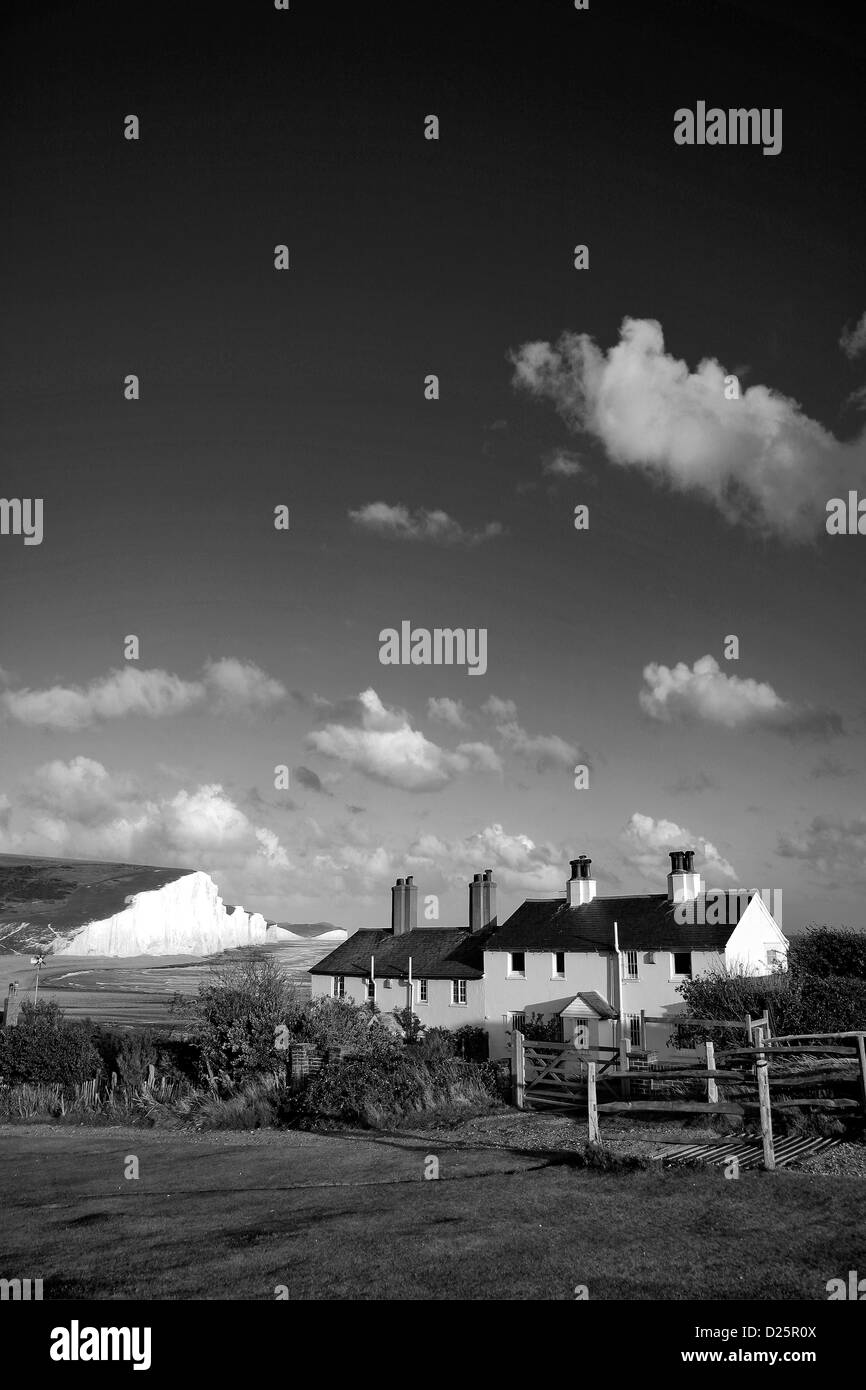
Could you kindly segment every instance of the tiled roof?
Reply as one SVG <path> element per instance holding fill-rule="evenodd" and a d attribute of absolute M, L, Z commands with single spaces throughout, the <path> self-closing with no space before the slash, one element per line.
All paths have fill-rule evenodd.
<path fill-rule="evenodd" d="M 665 894 L 640 896 L 596 898 L 580 907 L 569 907 L 565 898 L 525 901 L 503 925 L 493 932 L 485 948 L 489 950 L 558 950 L 591 952 L 613 950 L 615 921 L 618 928 L 618 941 L 621 949 L 686 951 L 691 950 L 723 951 L 736 925 L 704 925 L 678 922 L 674 915 L 674 907 Z"/>
<path fill-rule="evenodd" d="M 359 976 L 365 978 L 369 976 L 371 955 L 375 956 L 375 970 L 377 979 L 388 977 L 400 979 L 408 977 L 408 963 L 411 955 L 413 978 L 481 978 L 483 974 L 483 946 L 496 926 L 472 933 L 466 928 L 424 927 L 394 936 L 391 931 L 359 930 L 311 969 L 310 974 Z"/>

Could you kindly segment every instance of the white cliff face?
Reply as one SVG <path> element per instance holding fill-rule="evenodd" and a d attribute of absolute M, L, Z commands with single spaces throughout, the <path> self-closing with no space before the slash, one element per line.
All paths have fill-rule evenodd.
<path fill-rule="evenodd" d="M 52 954 L 77 956 L 93 954 L 113 956 L 209 954 L 244 945 L 265 944 L 268 923 L 260 913 L 248 913 L 240 907 L 228 912 L 214 882 L 206 873 L 198 871 L 177 878 L 159 889 L 132 894 L 123 910 L 109 918 L 88 923 L 62 944 L 55 942 Z"/>

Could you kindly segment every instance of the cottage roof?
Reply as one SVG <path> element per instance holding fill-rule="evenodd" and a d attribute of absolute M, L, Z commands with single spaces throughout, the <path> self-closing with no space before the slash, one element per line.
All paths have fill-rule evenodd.
<path fill-rule="evenodd" d="M 700 902 L 695 904 L 695 921 L 683 923 L 676 921 L 675 907 L 664 894 L 595 898 L 591 902 L 570 908 L 566 898 L 527 900 L 488 939 L 485 949 L 493 951 L 536 950 L 562 950 L 574 952 L 611 951 L 614 944 L 614 923 L 617 923 L 619 947 L 624 950 L 723 951 L 736 926 L 734 921 L 719 925 L 700 924 Z M 742 915 L 743 905 L 737 900 L 730 917 Z"/>
<path fill-rule="evenodd" d="M 369 977 L 371 955 L 375 957 L 376 978 L 390 977 L 399 979 L 408 977 L 409 959 L 411 955 L 413 978 L 458 978 L 477 979 L 482 977 L 484 944 L 495 929 L 495 925 L 473 933 L 467 928 L 423 927 L 395 935 L 391 930 L 359 930 L 312 968 L 309 974 Z"/>

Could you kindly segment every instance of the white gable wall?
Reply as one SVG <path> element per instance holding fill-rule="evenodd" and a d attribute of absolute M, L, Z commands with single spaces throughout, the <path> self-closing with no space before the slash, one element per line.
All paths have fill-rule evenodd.
<path fill-rule="evenodd" d="M 766 975 L 773 973 L 773 965 L 768 961 L 767 952 L 775 950 L 782 953 L 782 957 L 786 962 L 789 943 L 759 895 L 754 895 L 749 903 L 728 941 L 725 952 L 725 964 L 728 969 L 739 970 L 752 975 Z"/>

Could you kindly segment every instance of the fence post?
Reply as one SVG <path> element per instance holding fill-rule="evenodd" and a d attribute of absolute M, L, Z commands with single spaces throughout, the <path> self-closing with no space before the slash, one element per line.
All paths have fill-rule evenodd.
<path fill-rule="evenodd" d="M 20 1003 L 17 993 L 17 983 L 13 981 L 9 985 L 7 996 L 3 1009 L 0 1027 L 7 1029 L 16 1025 Z"/>
<path fill-rule="evenodd" d="M 860 1094 L 861 1104 L 865 1114 L 866 1112 L 866 1034 L 860 1032 L 857 1036 L 857 1043 L 859 1062 L 859 1072 Z"/>
<path fill-rule="evenodd" d="M 623 1036 L 619 1038 L 619 1070 L 625 1072 L 629 1072 L 629 1054 L 630 1044 L 628 1039 Z M 631 1095 L 631 1088 L 629 1079 L 622 1080 L 622 1093 L 624 1100 L 629 1100 Z"/>
<path fill-rule="evenodd" d="M 759 1051 L 756 1061 L 756 1068 L 764 1165 L 765 1171 L 774 1171 L 775 1165 L 767 1055 L 763 1051 Z M 761 1049 L 765 1042 L 765 1025 L 759 1022 L 756 1026 L 756 1046 Z"/>
<path fill-rule="evenodd" d="M 600 1138 L 597 1104 L 596 1083 L 596 1063 L 591 1061 L 587 1063 L 587 1090 L 588 1112 L 588 1137 L 590 1143 L 599 1144 Z"/>
<path fill-rule="evenodd" d="M 714 1078 L 708 1078 L 707 1087 L 707 1097 L 708 1103 L 713 1104 L 717 1103 L 719 1098 L 717 1083 Z M 708 1039 L 705 1043 L 707 1068 L 709 1071 L 715 1070 L 715 1062 L 714 1043 Z"/>
<path fill-rule="evenodd" d="M 750 1013 L 746 1013 L 745 1018 L 745 1024 L 747 1032 L 748 1046 L 752 1047 L 752 1021 Z"/>
<path fill-rule="evenodd" d="M 512 1036 L 512 1065 L 513 1091 L 516 1107 L 522 1110 L 524 1105 L 525 1066 L 524 1059 L 524 1037 L 520 1030 L 514 1029 Z"/>

